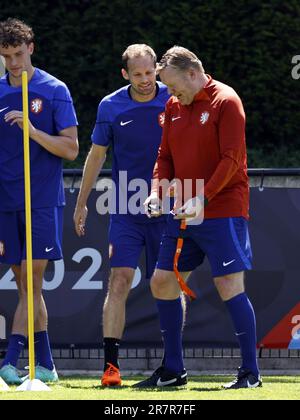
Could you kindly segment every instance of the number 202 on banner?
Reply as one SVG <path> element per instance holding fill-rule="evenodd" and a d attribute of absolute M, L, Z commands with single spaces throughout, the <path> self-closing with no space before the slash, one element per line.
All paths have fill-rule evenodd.
<path fill-rule="evenodd" d="M 103 282 L 98 280 L 93 280 L 93 278 L 101 269 L 103 260 L 100 252 L 93 248 L 84 248 L 77 251 L 72 258 L 72 260 L 79 264 L 83 259 L 88 257 L 91 258 L 92 262 L 88 269 L 81 275 L 72 288 L 72 290 L 103 290 Z M 65 265 L 64 260 L 54 261 L 54 277 L 50 280 L 44 280 L 43 285 L 43 290 L 52 291 L 58 289 L 64 280 L 65 274 Z M 0 290 L 17 290 L 17 287 L 14 278 L 13 270 L 9 269 L 0 280 Z M 132 286 L 133 289 L 141 282 L 141 272 L 139 268 L 137 268 Z"/>

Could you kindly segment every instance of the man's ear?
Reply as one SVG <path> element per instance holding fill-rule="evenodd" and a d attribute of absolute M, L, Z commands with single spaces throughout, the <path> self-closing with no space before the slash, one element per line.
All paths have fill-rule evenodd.
<path fill-rule="evenodd" d="M 34 43 L 32 42 L 28 45 L 28 49 L 31 56 L 32 55 L 34 51 Z"/>
<path fill-rule="evenodd" d="M 193 81 L 195 80 L 197 75 L 196 76 L 196 72 L 194 68 L 190 68 L 188 71 L 188 73 L 192 81 Z"/>
<path fill-rule="evenodd" d="M 123 77 L 125 80 L 129 80 L 129 76 L 127 72 L 123 67 L 121 71 Z"/>

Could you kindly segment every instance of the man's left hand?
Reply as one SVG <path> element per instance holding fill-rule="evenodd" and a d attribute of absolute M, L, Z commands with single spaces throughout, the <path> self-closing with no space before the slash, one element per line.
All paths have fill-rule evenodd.
<path fill-rule="evenodd" d="M 179 220 L 186 219 L 189 221 L 191 221 L 199 218 L 203 219 L 204 202 L 205 201 L 197 196 L 190 199 L 180 208 L 176 210 L 175 208 L 175 215 L 174 219 Z"/>
<path fill-rule="evenodd" d="M 22 111 L 18 111 L 14 110 L 9 112 L 4 116 L 5 122 L 10 123 L 11 126 L 15 124 L 18 124 L 19 128 L 23 130 L 23 113 Z M 29 135 L 30 137 L 34 134 L 35 130 L 29 119 Z"/>

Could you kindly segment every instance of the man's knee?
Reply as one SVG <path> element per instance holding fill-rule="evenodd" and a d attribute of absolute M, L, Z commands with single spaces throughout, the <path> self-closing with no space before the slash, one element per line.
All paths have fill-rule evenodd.
<path fill-rule="evenodd" d="M 120 269 L 116 270 L 113 270 L 109 281 L 109 292 L 110 296 L 113 296 L 117 298 L 127 298 L 128 293 L 129 293 L 134 275 L 134 270 Z"/>
<path fill-rule="evenodd" d="M 163 271 L 156 270 L 151 279 L 151 289 L 154 290 L 160 289 L 166 287 L 169 281 L 169 277 L 167 273 Z"/>
<path fill-rule="evenodd" d="M 33 263 L 32 268 L 32 272 L 33 290 L 34 296 L 41 296 L 42 291 L 43 279 L 46 267 L 48 262 L 45 260 L 34 260 Z M 27 266 L 26 261 L 23 261 L 21 266 L 20 285 L 20 292 L 23 294 L 27 295 L 27 288 L 28 284 L 27 277 Z"/>
<path fill-rule="evenodd" d="M 33 273 L 32 281 L 33 283 L 33 293 L 34 297 L 41 297 L 42 291 L 42 280 L 40 275 L 38 274 Z M 26 274 L 21 276 L 21 286 L 19 291 L 20 295 L 27 298 L 28 286 L 27 276 Z"/>
<path fill-rule="evenodd" d="M 227 301 L 244 292 L 245 291 L 244 280 L 244 272 L 236 273 L 227 275 L 220 277 L 216 277 L 214 280 L 216 286 L 220 296 L 223 301 Z"/>
<path fill-rule="evenodd" d="M 151 279 L 151 290 L 154 297 L 161 298 L 159 297 L 166 298 L 176 298 L 175 295 L 180 294 L 180 290 L 175 276 L 173 272 L 166 271 L 162 270 L 156 270 L 153 275 Z"/>

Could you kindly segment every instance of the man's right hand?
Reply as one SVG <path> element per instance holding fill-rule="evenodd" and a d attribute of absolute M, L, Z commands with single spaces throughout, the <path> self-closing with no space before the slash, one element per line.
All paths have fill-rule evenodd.
<path fill-rule="evenodd" d="M 75 227 L 75 230 L 78 236 L 80 237 L 85 235 L 85 225 L 88 213 L 88 208 L 85 206 L 76 206 L 73 218 L 74 223 Z"/>
<path fill-rule="evenodd" d="M 162 208 L 161 201 L 157 193 L 153 192 L 152 192 L 149 197 L 145 200 L 144 205 L 145 213 L 149 218 L 153 217 L 157 217 L 161 216 L 162 212 Z"/>

